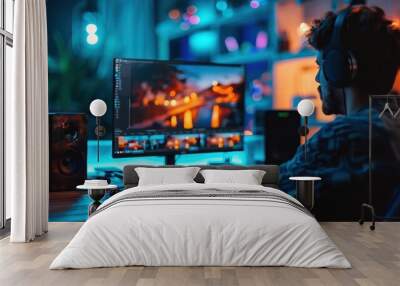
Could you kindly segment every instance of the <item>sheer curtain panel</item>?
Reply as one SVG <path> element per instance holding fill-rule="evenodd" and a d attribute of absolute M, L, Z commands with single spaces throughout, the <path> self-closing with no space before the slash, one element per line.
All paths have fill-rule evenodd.
<path fill-rule="evenodd" d="M 46 232 L 48 228 L 48 115 L 48 71 L 46 7 L 45 0 L 19 0 L 15 2 L 14 43 L 14 54 L 13 93 L 9 100 L 9 109 L 6 116 L 7 128 L 6 127 L 7 136 L 11 136 L 7 148 L 7 158 L 10 170 L 8 180 L 12 195 L 11 226 L 11 233 L 10 242 L 26 242 L 30 241 Z"/>

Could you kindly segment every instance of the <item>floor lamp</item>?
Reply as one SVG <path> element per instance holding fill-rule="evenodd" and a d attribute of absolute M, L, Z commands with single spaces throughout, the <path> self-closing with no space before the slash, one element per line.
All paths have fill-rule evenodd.
<path fill-rule="evenodd" d="M 304 126 L 301 127 L 301 131 L 300 134 L 305 137 L 304 150 L 304 158 L 306 162 L 307 160 L 307 151 L 308 135 L 309 131 L 308 126 L 308 117 L 312 115 L 314 113 L 315 107 L 315 106 L 312 100 L 308 99 L 304 99 L 299 102 L 299 103 L 297 107 L 298 113 L 303 117 L 304 121 Z"/>
<path fill-rule="evenodd" d="M 99 143 L 100 137 L 104 136 L 105 132 L 105 130 L 104 126 L 100 125 L 100 118 L 105 114 L 107 110 L 107 106 L 105 102 L 100 99 L 96 99 L 91 102 L 91 103 L 89 108 L 92 115 L 96 117 L 96 125 L 95 132 L 97 139 L 97 162 L 99 162 L 100 154 L 100 148 Z"/>

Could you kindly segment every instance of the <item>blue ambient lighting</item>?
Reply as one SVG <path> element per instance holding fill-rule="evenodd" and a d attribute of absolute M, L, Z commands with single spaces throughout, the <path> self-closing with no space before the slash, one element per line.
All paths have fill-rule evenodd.
<path fill-rule="evenodd" d="M 189 44 L 192 51 L 197 54 L 206 54 L 214 52 L 217 48 L 218 42 L 218 36 L 215 31 L 203 31 L 193 34 L 189 39 Z"/>
<path fill-rule="evenodd" d="M 222 11 L 226 10 L 228 6 L 226 1 L 222 0 L 220 0 L 216 2 L 216 6 L 217 10 Z"/>

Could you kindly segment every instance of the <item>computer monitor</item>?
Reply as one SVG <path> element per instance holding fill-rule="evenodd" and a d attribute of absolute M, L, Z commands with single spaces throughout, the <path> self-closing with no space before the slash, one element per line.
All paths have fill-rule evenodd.
<path fill-rule="evenodd" d="M 243 150 L 244 108 L 245 73 L 244 67 L 240 65 L 144 60 L 137 60 L 116 58 L 114 62 L 113 113 L 113 157 L 125 157 L 151 155 L 170 155 L 188 153 Z"/>

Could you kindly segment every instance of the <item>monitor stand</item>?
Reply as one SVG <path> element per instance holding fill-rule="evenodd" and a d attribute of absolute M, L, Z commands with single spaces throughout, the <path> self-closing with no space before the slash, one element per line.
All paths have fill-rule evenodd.
<path fill-rule="evenodd" d="M 175 165 L 175 154 L 168 154 L 166 155 L 165 156 L 165 165 Z"/>

